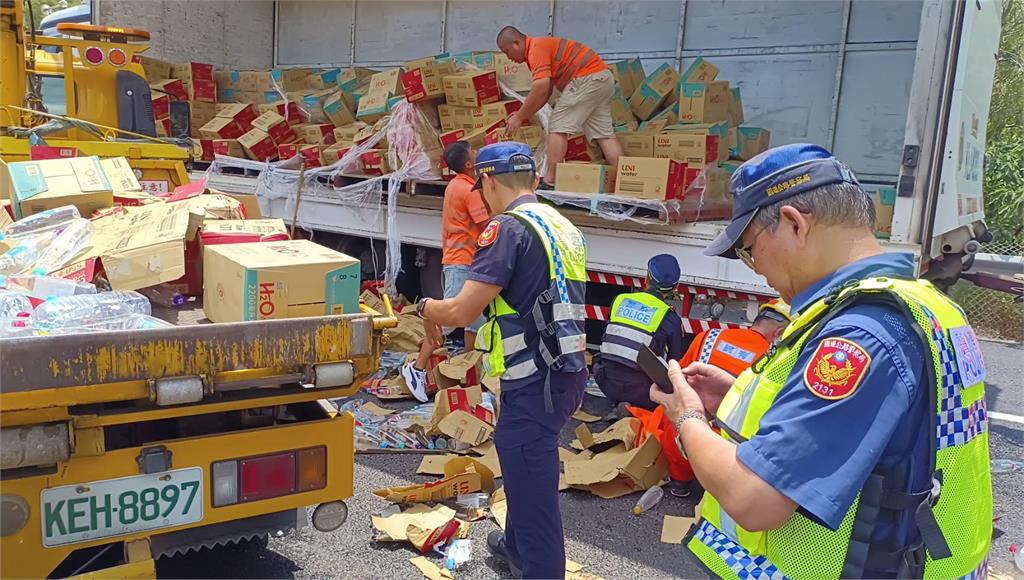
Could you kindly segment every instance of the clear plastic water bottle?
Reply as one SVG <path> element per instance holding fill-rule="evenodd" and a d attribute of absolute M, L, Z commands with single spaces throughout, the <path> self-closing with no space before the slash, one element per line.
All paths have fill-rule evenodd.
<path fill-rule="evenodd" d="M 0 289 L 8 289 L 40 300 L 44 300 L 50 297 L 58 297 L 87 294 L 96 294 L 97 290 L 94 284 L 88 283 L 82 283 L 67 279 L 43 276 L 29 275 L 18 275 L 6 276 L 0 275 Z"/>
<path fill-rule="evenodd" d="M 79 295 L 53 298 L 39 305 L 32 316 L 32 324 L 34 328 L 45 330 L 68 327 L 80 327 L 133 314 L 143 314 L 148 316 L 152 314 L 150 303 L 146 297 L 134 291 L 116 291 L 89 295 Z"/>
<path fill-rule="evenodd" d="M 1019 472 L 1024 472 L 1024 461 L 1020 461 L 1005 459 L 992 459 L 990 463 L 991 469 L 991 473 L 996 474 L 1000 473 Z"/>
<path fill-rule="evenodd" d="M 1015 543 L 1010 545 L 1009 550 L 1011 553 L 1014 564 L 1018 571 L 1024 572 L 1024 552 L 1018 544 Z"/>
<path fill-rule="evenodd" d="M 654 507 L 662 500 L 664 493 L 660 485 L 655 485 L 644 492 L 633 508 L 633 513 L 638 515 Z"/>
<path fill-rule="evenodd" d="M 40 234 L 61 229 L 70 221 L 82 218 L 76 206 L 70 205 L 44 211 L 19 220 L 7 226 L 2 232 L 5 237 L 18 238 Z"/>
<path fill-rule="evenodd" d="M 42 253 L 33 268 L 33 273 L 40 275 L 45 275 L 64 267 L 90 243 L 95 231 L 93 224 L 87 219 L 78 219 L 70 222 Z"/>
<path fill-rule="evenodd" d="M 15 319 L 30 314 L 33 310 L 31 301 L 27 297 L 20 293 L 8 290 L 4 290 L 0 289 L 0 319 Z"/>
<path fill-rule="evenodd" d="M 180 293 L 172 286 L 168 284 L 160 284 L 142 289 L 138 291 L 148 298 L 154 304 L 170 308 L 180 308 L 186 303 L 187 297 Z"/>
<path fill-rule="evenodd" d="M 0 256 L 0 274 L 5 275 L 19 274 L 28 271 L 37 260 L 49 243 L 49 239 L 45 236 L 33 236 L 19 240 L 18 244 Z"/>

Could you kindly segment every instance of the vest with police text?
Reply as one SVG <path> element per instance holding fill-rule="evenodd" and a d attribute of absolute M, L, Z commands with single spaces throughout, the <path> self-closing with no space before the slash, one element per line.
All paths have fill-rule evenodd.
<path fill-rule="evenodd" d="M 618 295 L 612 304 L 608 323 L 602 341 L 600 352 L 603 359 L 617 362 L 629 368 L 638 369 L 637 359 L 641 346 L 650 346 L 656 332 L 665 316 L 670 311 L 670 306 L 657 297 L 647 292 L 638 292 Z M 654 352 L 664 359 L 665 352 Z"/>

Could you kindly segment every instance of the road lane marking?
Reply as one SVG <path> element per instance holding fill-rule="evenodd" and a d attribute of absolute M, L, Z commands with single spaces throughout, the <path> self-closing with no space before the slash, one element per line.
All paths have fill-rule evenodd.
<path fill-rule="evenodd" d="M 998 412 L 991 411 L 987 413 L 990 418 L 993 419 L 1010 422 L 1018 424 L 1024 425 L 1024 417 L 1018 415 L 1006 414 Z"/>

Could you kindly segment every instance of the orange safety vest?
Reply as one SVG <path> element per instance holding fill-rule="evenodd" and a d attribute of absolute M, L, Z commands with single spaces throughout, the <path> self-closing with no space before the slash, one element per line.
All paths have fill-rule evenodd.
<path fill-rule="evenodd" d="M 684 368 L 692 362 L 701 362 L 724 369 L 736 377 L 753 364 L 754 361 L 769 349 L 770 343 L 761 335 L 752 329 L 712 329 L 698 335 L 680 362 L 680 366 Z"/>

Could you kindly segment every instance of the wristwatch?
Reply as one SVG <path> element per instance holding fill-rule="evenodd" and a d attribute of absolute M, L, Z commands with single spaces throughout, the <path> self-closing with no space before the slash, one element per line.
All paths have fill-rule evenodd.
<path fill-rule="evenodd" d="M 684 422 L 688 420 L 695 419 L 699 420 L 705 424 L 709 424 L 704 412 L 695 410 L 690 410 L 682 413 L 676 421 L 675 425 L 677 433 L 676 444 L 683 458 L 688 460 L 684 447 L 681 440 L 681 428 Z"/>
<path fill-rule="evenodd" d="M 416 306 L 416 314 L 423 318 L 427 318 L 424 315 L 424 311 L 426 304 L 431 298 L 425 297 L 420 299 Z"/>

